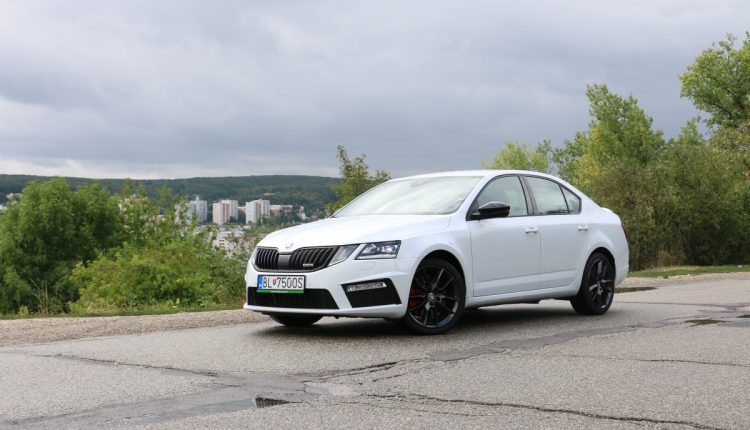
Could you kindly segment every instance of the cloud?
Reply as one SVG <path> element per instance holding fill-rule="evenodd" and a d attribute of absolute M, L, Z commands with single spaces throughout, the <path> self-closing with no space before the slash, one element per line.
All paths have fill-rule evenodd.
<path fill-rule="evenodd" d="M 679 94 L 678 76 L 706 46 L 730 33 L 743 34 L 750 8 L 745 2 L 631 2 L 624 4 L 555 1 L 537 2 L 374 2 L 198 1 L 128 2 L 72 1 L 62 3 L 51 1 L 5 2 L 0 11 L 0 173 L 48 173 L 87 176 L 177 177 L 287 173 L 336 175 L 335 146 L 343 143 L 352 154 L 366 153 L 371 167 L 389 170 L 398 175 L 447 169 L 476 168 L 507 140 L 535 142 L 548 138 L 558 145 L 589 122 L 584 91 L 588 83 L 605 83 L 621 94 L 633 93 L 667 135 L 674 135 L 695 112 Z"/>

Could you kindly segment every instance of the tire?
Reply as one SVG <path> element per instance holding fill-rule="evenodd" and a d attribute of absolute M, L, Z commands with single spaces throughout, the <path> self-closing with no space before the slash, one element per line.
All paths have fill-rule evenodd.
<path fill-rule="evenodd" d="M 590 256 L 585 266 L 581 283 L 578 294 L 569 300 L 575 312 L 584 315 L 601 315 L 607 312 L 613 302 L 614 292 L 614 280 L 615 272 L 613 264 L 608 257 L 601 253 L 597 252 Z"/>
<path fill-rule="evenodd" d="M 434 258 L 429 258 L 421 262 L 416 271 L 410 288 L 406 314 L 400 320 L 402 326 L 414 333 L 422 335 L 433 335 L 445 333 L 458 323 L 464 311 L 466 290 L 464 280 L 456 268 L 445 260 Z"/>
<path fill-rule="evenodd" d="M 292 327 L 304 327 L 311 326 L 322 318 L 322 316 L 316 315 L 293 315 L 273 314 L 269 314 L 269 317 L 274 321 L 285 326 Z"/>

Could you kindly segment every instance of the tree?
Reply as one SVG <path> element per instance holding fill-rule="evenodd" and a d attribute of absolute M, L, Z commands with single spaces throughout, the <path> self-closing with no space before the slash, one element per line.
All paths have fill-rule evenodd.
<path fill-rule="evenodd" d="M 666 215 L 659 227 L 664 231 L 669 232 L 671 248 L 682 263 L 701 264 L 741 263 L 750 258 L 750 250 L 746 245 L 750 240 L 750 217 L 744 207 L 750 206 L 750 195 L 744 181 L 737 176 L 737 158 L 727 156 L 726 152 L 712 145 L 698 130 L 695 121 L 690 121 L 678 137 L 669 141 L 657 166 L 655 174 L 662 179 L 663 186 L 659 191 L 666 208 Z"/>
<path fill-rule="evenodd" d="M 664 249 L 665 233 L 657 227 L 666 216 L 660 190 L 662 179 L 654 173 L 653 166 L 657 163 L 665 144 L 661 131 L 652 131 L 652 121 L 639 106 L 634 96 L 623 97 L 613 93 L 604 85 L 593 85 L 586 88 L 590 106 L 591 121 L 587 131 L 577 133 L 573 141 L 566 142 L 565 147 L 555 152 L 555 159 L 565 162 L 558 167 L 566 178 L 600 204 L 613 210 L 620 215 L 630 234 L 629 239 L 631 246 L 631 265 L 635 268 L 645 267 L 664 257 L 659 255 Z"/>
<path fill-rule="evenodd" d="M 73 194 L 65 179 L 57 178 L 44 183 L 33 182 L 24 188 L 20 201 L 11 205 L 0 221 L 0 268 L 0 312 L 17 312 L 22 305 L 35 312 L 58 312 L 67 309 L 68 303 L 77 300 L 77 291 L 67 282 L 70 271 L 77 262 L 90 260 L 100 252 L 117 245 L 119 213 L 116 204 L 98 184 L 82 187 Z"/>
<path fill-rule="evenodd" d="M 697 108 L 709 114 L 704 122 L 715 130 L 709 141 L 710 144 L 726 152 L 737 160 L 736 172 L 750 179 L 750 32 L 748 32 L 744 41 L 739 48 L 735 47 L 738 38 L 728 34 L 727 39 L 702 52 L 680 77 L 682 83 L 681 95 L 690 99 Z"/>
<path fill-rule="evenodd" d="M 346 150 L 341 144 L 337 148 L 337 157 L 340 163 L 341 182 L 332 186 L 338 199 L 336 202 L 327 206 L 328 213 L 332 213 L 339 209 L 364 192 L 377 185 L 390 179 L 390 173 L 378 169 L 373 177 L 369 172 L 369 167 L 366 163 L 364 154 L 358 156 L 352 159 L 350 159 Z"/>
<path fill-rule="evenodd" d="M 523 144 L 516 142 L 506 142 L 501 150 L 497 152 L 493 159 L 488 162 L 483 161 L 482 166 L 487 169 L 526 170 L 535 171 L 545 173 L 549 172 L 551 165 L 552 154 L 551 141 L 545 140 L 534 148 L 527 144 Z"/>
<path fill-rule="evenodd" d="M 747 129 L 750 119 L 750 32 L 746 32 L 746 37 L 739 48 L 735 48 L 736 37 L 730 34 L 726 40 L 722 41 L 703 51 L 680 77 L 682 85 L 681 90 L 681 95 L 690 99 L 698 109 L 705 111 L 710 115 L 706 120 L 707 125 L 714 126 Z"/>

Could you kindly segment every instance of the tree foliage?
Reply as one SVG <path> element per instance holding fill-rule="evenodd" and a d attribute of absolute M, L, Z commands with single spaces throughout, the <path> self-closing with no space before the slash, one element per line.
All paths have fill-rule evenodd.
<path fill-rule="evenodd" d="M 550 140 L 546 140 L 532 148 L 530 145 L 516 142 L 506 142 L 501 150 L 499 150 L 491 161 L 483 161 L 482 166 L 487 169 L 520 170 L 527 170 L 548 173 L 550 168 L 553 154 Z"/>
<path fill-rule="evenodd" d="M 624 97 L 613 93 L 604 85 L 593 85 L 587 88 L 591 119 L 588 129 L 578 133 L 561 148 L 552 149 L 553 169 L 600 204 L 619 214 L 629 233 L 631 267 L 636 269 L 657 265 L 682 263 L 697 264 L 711 264 L 745 262 L 750 258 L 750 218 L 748 210 L 750 203 L 747 157 L 747 136 L 745 130 L 715 123 L 708 138 L 701 133 L 696 120 L 690 120 L 676 139 L 665 140 L 661 131 L 652 129 L 652 120 L 643 110 L 633 96 Z"/>
<path fill-rule="evenodd" d="M 382 170 L 377 170 L 374 175 L 370 175 L 368 166 L 365 161 L 365 155 L 360 155 L 351 159 L 343 146 L 339 145 L 337 148 L 337 157 L 340 163 L 340 168 L 341 182 L 333 185 L 333 189 L 339 200 L 327 206 L 327 210 L 332 213 L 339 209 L 364 192 L 377 185 L 390 179 L 390 174 Z"/>
<path fill-rule="evenodd" d="M 720 42 L 703 51 L 680 77 L 682 85 L 681 90 L 681 95 L 692 100 L 697 108 L 708 113 L 707 123 L 712 126 L 736 128 L 747 128 L 750 117 L 750 32 L 747 32 L 744 40 L 738 48 L 735 47 L 737 40 L 735 36 L 729 34 L 725 40 Z"/>

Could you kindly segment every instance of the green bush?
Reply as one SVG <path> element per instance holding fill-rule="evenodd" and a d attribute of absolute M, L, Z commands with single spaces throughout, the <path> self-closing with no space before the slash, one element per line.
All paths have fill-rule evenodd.
<path fill-rule="evenodd" d="M 189 308 L 204 305 L 236 302 L 243 294 L 242 268 L 239 261 L 227 258 L 225 254 L 194 238 L 181 238 L 165 245 L 151 244 L 140 246 L 127 245 L 110 255 L 104 255 L 87 265 L 80 264 L 72 271 L 71 282 L 81 292 L 73 310 L 91 312 L 113 309 L 131 309 L 157 306 L 166 303 L 179 307 Z"/>

